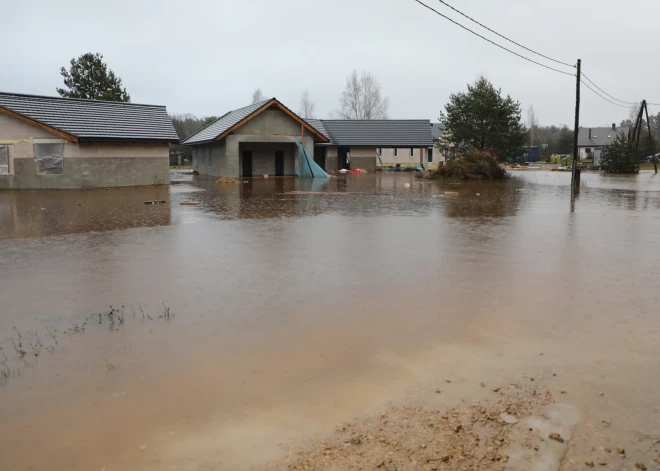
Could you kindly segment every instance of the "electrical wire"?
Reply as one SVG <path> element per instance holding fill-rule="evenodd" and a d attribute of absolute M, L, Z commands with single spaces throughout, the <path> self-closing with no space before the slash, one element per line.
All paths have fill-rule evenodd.
<path fill-rule="evenodd" d="M 604 100 L 616 106 L 617 106 L 621 107 L 630 109 L 630 106 L 620 104 L 606 98 L 598 93 L 583 80 L 580 81 L 584 85 L 589 89 L 595 94 Z"/>
<path fill-rule="evenodd" d="M 544 58 L 559 64 L 569 67 L 576 67 L 574 64 L 570 64 L 557 60 L 535 51 L 517 42 L 512 40 L 507 37 L 488 27 L 464 13 L 453 7 L 443 0 L 437 0 L 441 3 L 459 14 L 480 26 L 515 45 Z"/>
<path fill-rule="evenodd" d="M 566 75 L 571 76 L 575 76 L 574 74 L 557 69 L 546 65 L 515 52 L 483 36 L 470 29 L 447 16 L 443 14 L 426 4 L 419 0 L 413 0 L 416 2 L 440 16 L 448 20 L 458 26 L 478 37 L 502 49 L 523 59 L 550 70 Z"/>
<path fill-rule="evenodd" d="M 585 72 L 581 72 L 581 75 L 595 87 L 601 92 L 610 98 L 616 101 L 624 104 L 633 106 L 634 105 L 638 105 L 638 103 L 630 102 L 626 102 L 622 100 L 616 98 L 606 92 L 593 82 L 590 78 L 583 73 Z"/>

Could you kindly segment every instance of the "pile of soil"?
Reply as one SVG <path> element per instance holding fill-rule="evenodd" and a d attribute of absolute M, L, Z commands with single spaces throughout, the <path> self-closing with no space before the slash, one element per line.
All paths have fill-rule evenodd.
<path fill-rule="evenodd" d="M 462 180 L 482 180 L 503 179 L 507 177 L 507 173 L 505 169 L 500 166 L 495 158 L 487 153 L 475 150 L 473 153 L 447 162 L 436 170 L 432 175 L 433 178 L 438 178 Z"/>
<path fill-rule="evenodd" d="M 506 450 L 512 443 L 511 433 L 516 423 L 526 417 L 543 415 L 544 407 L 554 401 L 549 391 L 538 393 L 534 389 L 516 385 L 511 385 L 493 391 L 493 399 L 462 407 L 442 411 L 413 406 L 391 407 L 378 417 L 373 417 L 357 423 L 350 423 L 339 426 L 331 438 L 307 447 L 263 468 L 267 470 L 380 470 L 384 471 L 441 470 L 504 470 L 509 460 Z M 517 437 L 516 441 L 533 449 L 539 439 L 530 428 L 523 440 Z"/>
<path fill-rule="evenodd" d="M 225 184 L 235 184 L 239 183 L 239 181 L 233 177 L 225 176 L 216 180 L 216 183 Z"/>

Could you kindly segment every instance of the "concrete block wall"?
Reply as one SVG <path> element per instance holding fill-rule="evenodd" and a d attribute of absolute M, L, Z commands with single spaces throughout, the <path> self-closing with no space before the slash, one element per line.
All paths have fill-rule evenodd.
<path fill-rule="evenodd" d="M 143 157 L 137 158 L 121 157 L 65 158 L 63 160 L 63 173 L 58 175 L 38 175 L 35 159 L 22 158 L 14 160 L 14 174 L 0 176 L 0 189 L 84 189 L 169 184 L 169 166 L 168 157 Z"/>

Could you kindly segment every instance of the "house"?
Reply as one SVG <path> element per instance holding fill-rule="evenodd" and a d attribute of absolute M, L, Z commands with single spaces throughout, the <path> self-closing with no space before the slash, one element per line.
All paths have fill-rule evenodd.
<path fill-rule="evenodd" d="M 611 127 L 585 128 L 580 128 L 578 132 L 578 142 L 579 160 L 592 159 L 595 166 L 600 165 L 600 155 L 603 147 L 611 143 L 617 134 L 624 133 L 627 137 L 631 129 L 628 127 L 617 127 L 614 122 Z"/>
<path fill-rule="evenodd" d="M 64 189 L 117 187 L 162 184 L 169 184 L 168 144 L 178 142 L 178 138 L 164 106 L 142 105 L 138 104 L 6 93 L 0 93 L 0 189 Z"/>
<path fill-rule="evenodd" d="M 303 119 L 274 98 L 245 107 L 230 111 L 184 140 L 181 144 L 193 146 L 193 166 L 201 174 L 216 176 L 246 177 L 267 175 L 278 176 L 291 176 L 297 173 L 297 143 L 301 144 L 307 154 L 323 169 L 329 171 L 358 168 L 375 171 L 378 157 L 377 148 L 415 148 L 423 155 L 432 144 L 429 120 L 333 120 Z"/>
<path fill-rule="evenodd" d="M 439 139 L 445 128 L 439 123 L 431 123 L 426 120 L 407 120 L 400 123 L 407 123 L 411 126 L 419 127 L 420 131 L 419 134 L 425 142 L 427 140 L 426 131 L 420 133 L 423 126 L 430 126 L 432 144 L 428 147 L 404 147 L 406 146 L 384 148 L 380 146 L 377 150 L 379 157 L 379 163 L 386 166 L 397 165 L 405 166 L 410 165 L 421 166 L 426 167 L 430 164 L 436 164 L 446 161 L 443 152 L 439 147 Z M 408 142 L 412 136 L 408 135 Z M 418 146 L 420 141 L 414 142 Z"/>

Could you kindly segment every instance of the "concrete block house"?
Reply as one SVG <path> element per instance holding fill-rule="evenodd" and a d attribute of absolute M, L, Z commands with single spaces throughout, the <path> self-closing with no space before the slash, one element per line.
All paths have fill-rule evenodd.
<path fill-rule="evenodd" d="M 178 138 L 164 106 L 159 106 L 5 93 L 0 93 L 0 189 L 65 189 L 98 188 L 169 184 L 169 143 L 178 143 Z"/>
<path fill-rule="evenodd" d="M 275 176 L 296 176 L 297 154 L 296 142 L 301 142 L 307 154 L 322 168 L 327 171 L 358 168 L 375 171 L 378 160 L 378 148 L 389 148 L 396 147 L 417 149 L 422 163 L 433 143 L 430 120 L 334 120 L 302 119 L 275 98 L 229 112 L 187 138 L 181 144 L 193 146 L 193 166 L 201 175 L 242 177 Z"/>

